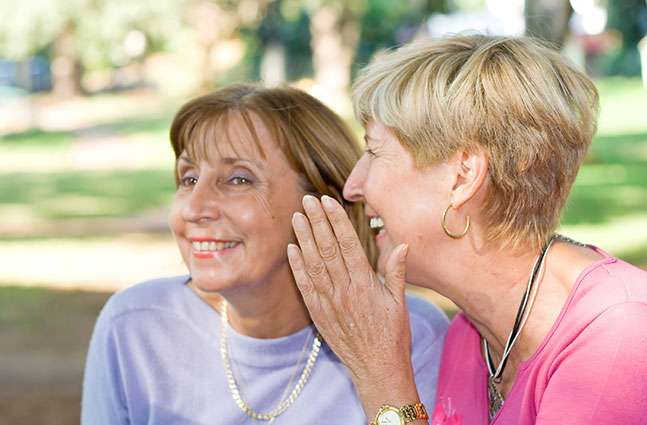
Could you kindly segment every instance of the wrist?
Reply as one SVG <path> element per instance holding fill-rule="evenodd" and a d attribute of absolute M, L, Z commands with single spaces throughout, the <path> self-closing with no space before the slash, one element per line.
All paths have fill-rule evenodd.
<path fill-rule="evenodd" d="M 417 423 L 427 423 L 428 415 L 426 409 L 422 403 L 418 402 L 413 404 L 408 404 L 398 407 L 391 405 L 383 405 L 378 412 L 375 418 L 375 420 L 370 422 L 369 425 L 384 425 L 388 424 L 395 425 L 401 425 Z"/>
<path fill-rule="evenodd" d="M 379 378 L 367 379 L 363 379 L 359 382 L 355 382 L 355 386 L 357 393 L 365 412 L 366 418 L 375 418 L 382 406 L 386 404 L 399 408 L 403 406 L 414 404 L 420 399 L 415 383 L 412 372 L 410 374 L 399 374 L 395 372 Z"/>

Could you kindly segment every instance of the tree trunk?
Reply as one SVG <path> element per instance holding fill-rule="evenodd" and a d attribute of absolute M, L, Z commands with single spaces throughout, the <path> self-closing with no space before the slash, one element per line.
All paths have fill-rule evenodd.
<path fill-rule="evenodd" d="M 261 61 L 261 78 L 266 86 L 271 87 L 276 86 L 285 81 L 286 76 L 285 72 L 286 60 L 286 54 L 284 45 L 277 40 L 271 40 L 266 44 Z"/>
<path fill-rule="evenodd" d="M 56 39 L 53 44 L 53 50 L 54 58 L 51 65 L 52 83 L 52 90 L 56 96 L 66 98 L 75 96 L 83 93 L 81 82 L 81 78 L 83 73 L 81 64 L 79 63 L 76 52 L 76 35 L 74 25 L 68 24 Z"/>
<path fill-rule="evenodd" d="M 524 12 L 526 27 L 525 33 L 549 42 L 560 48 L 563 46 L 568 30 L 568 23 L 572 12 L 572 8 L 569 0 L 525 0 L 525 5 Z"/>
<path fill-rule="evenodd" d="M 351 110 L 349 98 L 349 92 L 351 76 L 351 66 L 354 59 L 360 32 L 360 25 L 358 19 L 344 4 L 338 11 L 329 5 L 323 5 L 311 15 L 310 28 L 312 39 L 311 44 L 315 77 L 315 82 L 321 92 L 315 93 L 329 106 L 341 114 L 349 114 Z"/>

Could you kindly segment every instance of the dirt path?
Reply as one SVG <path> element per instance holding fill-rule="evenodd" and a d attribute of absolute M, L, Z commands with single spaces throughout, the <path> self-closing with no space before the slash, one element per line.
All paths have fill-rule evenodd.
<path fill-rule="evenodd" d="M 97 315 L 111 293 L 101 292 L 65 291 L 40 288 L 28 288 L 0 285 L 0 425 L 34 425 L 38 424 L 57 425 L 79 424 L 80 415 L 81 386 L 84 362 L 90 337 Z"/>

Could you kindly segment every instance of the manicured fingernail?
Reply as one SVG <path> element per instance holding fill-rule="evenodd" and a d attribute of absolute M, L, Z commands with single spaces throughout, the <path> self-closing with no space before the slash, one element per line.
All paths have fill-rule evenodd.
<path fill-rule="evenodd" d="M 296 230 L 303 230 L 307 227 L 307 223 L 306 219 L 304 215 L 298 212 L 295 212 L 293 216 L 293 225 Z"/>
<path fill-rule="evenodd" d="M 327 196 L 328 195 L 323 195 L 321 199 L 321 203 L 323 207 L 326 211 L 333 211 L 334 207 L 334 203 L 331 197 Z"/>
<path fill-rule="evenodd" d="M 405 262 L 408 253 L 409 245 L 407 244 L 403 244 L 400 249 L 400 251 L 398 255 L 398 261 L 403 262 Z"/>

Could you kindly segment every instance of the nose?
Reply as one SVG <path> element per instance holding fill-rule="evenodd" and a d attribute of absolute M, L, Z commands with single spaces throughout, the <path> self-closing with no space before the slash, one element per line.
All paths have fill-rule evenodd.
<path fill-rule="evenodd" d="M 215 220 L 220 217 L 220 211 L 218 197 L 213 188 L 204 180 L 199 180 L 185 196 L 184 203 L 182 210 L 182 216 L 185 221 L 197 223 L 202 221 Z"/>
<path fill-rule="evenodd" d="M 363 187 L 366 177 L 368 166 L 368 159 L 366 154 L 364 154 L 355 165 L 347 179 L 344 186 L 343 193 L 344 198 L 349 201 L 354 202 L 363 200 Z"/>

